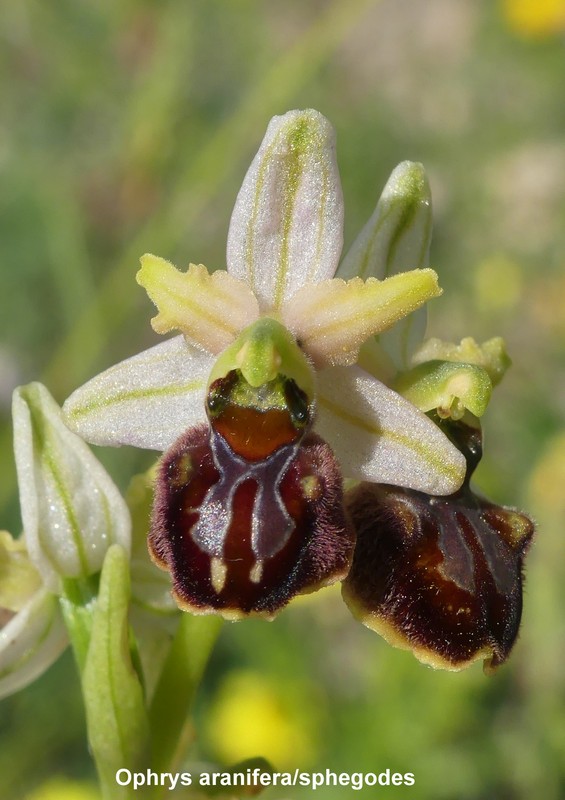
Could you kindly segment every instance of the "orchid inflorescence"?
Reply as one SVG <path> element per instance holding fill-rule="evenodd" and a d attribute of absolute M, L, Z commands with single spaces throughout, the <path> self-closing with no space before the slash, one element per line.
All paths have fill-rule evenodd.
<path fill-rule="evenodd" d="M 152 561 L 171 574 L 173 599 L 162 599 L 168 576 L 151 577 L 166 613 L 216 614 L 231 620 L 254 614 L 271 619 L 295 596 L 343 579 L 345 601 L 359 620 L 430 665 L 457 670 L 482 657 L 489 669 L 505 661 L 516 638 L 521 612 L 523 560 L 534 530 L 526 515 L 491 503 L 472 492 L 469 481 L 482 453 L 480 419 L 509 362 L 500 338 L 479 345 L 469 338 L 456 345 L 433 339 L 424 341 L 427 301 L 440 295 L 436 273 L 427 267 L 431 230 L 431 195 L 422 165 L 404 161 L 393 172 L 371 217 L 342 260 L 343 204 L 332 127 L 320 113 L 308 109 L 274 117 L 238 194 L 229 229 L 226 271 L 192 264 L 183 272 L 158 256 L 144 255 L 137 278 L 159 310 L 152 322 L 155 332 L 179 334 L 103 372 L 75 391 L 61 409 L 39 383 L 16 391 L 14 405 L 15 444 L 24 532 L 19 540 L 1 536 L 0 604 L 5 625 L 0 635 L 0 692 L 9 694 L 34 679 L 66 646 L 69 595 L 97 582 L 106 553 L 130 550 L 130 520 L 124 500 L 82 440 L 99 445 L 130 445 L 164 452 L 156 472 L 148 544 Z M 143 601 L 144 587 L 133 574 L 133 594 Z"/>

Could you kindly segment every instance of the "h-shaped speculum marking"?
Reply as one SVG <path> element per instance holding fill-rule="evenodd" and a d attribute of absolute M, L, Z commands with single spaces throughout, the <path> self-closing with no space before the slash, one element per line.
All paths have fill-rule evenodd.
<path fill-rule="evenodd" d="M 200 507 L 198 519 L 191 529 L 190 535 L 197 545 L 210 556 L 223 559 L 223 550 L 233 516 L 233 503 L 236 490 L 247 480 L 254 480 L 257 486 L 252 512 L 251 533 L 251 547 L 257 561 L 261 562 L 272 557 L 284 547 L 296 526 L 285 506 L 280 493 L 280 485 L 299 448 L 299 443 L 283 445 L 264 459 L 254 462 L 237 455 L 221 435 L 211 427 L 210 442 L 214 462 L 221 478 L 209 488 Z"/>

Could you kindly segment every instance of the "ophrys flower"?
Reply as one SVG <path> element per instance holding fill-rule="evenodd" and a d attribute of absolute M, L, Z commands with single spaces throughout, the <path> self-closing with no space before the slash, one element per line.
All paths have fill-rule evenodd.
<path fill-rule="evenodd" d="M 273 119 L 239 193 L 231 220 L 227 251 L 227 271 L 208 272 L 202 265 L 191 265 L 185 273 L 156 256 L 144 256 L 138 278 L 160 310 L 152 324 L 160 334 L 180 329 L 180 335 L 106 371 L 75 392 L 64 406 L 70 425 L 87 440 L 99 444 L 126 444 L 166 451 L 157 484 L 150 546 L 156 559 L 171 570 L 180 607 L 203 613 L 216 611 L 231 617 L 247 613 L 272 615 L 294 595 L 345 576 L 354 538 L 343 509 L 340 468 L 347 477 L 400 485 L 435 494 L 448 494 L 459 488 L 465 474 L 465 458 L 424 414 L 356 364 L 363 344 L 440 293 L 435 272 L 427 268 L 394 274 L 384 280 L 371 277 L 334 278 L 342 249 L 343 205 L 331 125 L 317 111 L 295 111 Z M 342 270 L 347 274 L 356 257 L 347 257 Z"/>

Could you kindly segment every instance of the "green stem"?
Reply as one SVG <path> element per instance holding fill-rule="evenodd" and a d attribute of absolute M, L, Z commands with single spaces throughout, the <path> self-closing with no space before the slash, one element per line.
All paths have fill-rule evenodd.
<path fill-rule="evenodd" d="M 194 616 L 183 612 L 178 628 L 155 691 L 149 712 L 150 727 L 152 732 L 152 758 L 151 769 L 156 772 L 169 771 L 174 768 L 182 756 L 182 746 L 186 740 L 183 734 L 187 724 L 194 697 L 201 680 L 211 652 L 221 630 L 222 618 L 207 616 Z"/>
<path fill-rule="evenodd" d="M 96 604 L 98 589 L 98 576 L 86 580 L 64 579 L 63 584 L 63 594 L 60 599 L 60 605 L 68 632 L 76 662 L 81 676 L 83 670 L 90 640 L 92 625 L 92 615 Z"/>

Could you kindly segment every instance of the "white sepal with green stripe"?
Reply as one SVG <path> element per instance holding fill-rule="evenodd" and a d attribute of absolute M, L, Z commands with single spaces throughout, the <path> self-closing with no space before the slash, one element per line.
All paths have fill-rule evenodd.
<path fill-rule="evenodd" d="M 363 279 L 374 277 L 382 280 L 396 273 L 429 266 L 429 252 L 432 230 L 432 209 L 430 188 L 423 166 L 417 162 L 404 161 L 394 169 L 382 193 L 374 212 L 350 248 L 339 267 L 337 276 L 346 279 L 357 276 Z M 425 332 L 427 314 L 425 306 L 380 336 L 379 341 L 400 369 L 408 368 L 411 354 L 421 342 Z"/>
<path fill-rule="evenodd" d="M 165 451 L 187 427 L 206 421 L 204 402 L 208 376 L 215 360 L 214 356 L 188 345 L 182 336 L 176 336 L 113 366 L 92 379 L 74 392 L 64 404 L 63 409 L 68 425 L 84 439 L 94 444 L 109 446 L 126 445 Z"/>
<path fill-rule="evenodd" d="M 333 277 L 340 257 L 343 240 L 343 200 L 335 153 L 335 136 L 331 124 L 316 110 L 292 111 L 271 120 L 265 136 L 240 189 L 231 219 L 227 248 L 227 267 L 230 274 L 246 282 L 257 296 L 262 313 L 279 309 L 299 287 Z"/>
<path fill-rule="evenodd" d="M 465 475 L 465 459 L 433 422 L 409 402 L 358 367 L 336 367 L 321 371 L 318 375 L 318 414 L 315 429 L 331 446 L 340 462 L 344 475 L 361 480 L 397 485 L 436 495 L 451 494 L 459 488 Z"/>
<path fill-rule="evenodd" d="M 65 425 L 60 409 L 45 387 L 37 382 L 15 390 L 13 403 L 14 445 L 23 526 L 30 560 L 41 574 L 44 584 L 54 592 L 60 591 L 60 578 L 85 578 L 101 569 L 105 554 L 111 544 L 118 543 L 130 551 L 130 516 L 124 501 L 112 480 L 84 442 Z"/>

